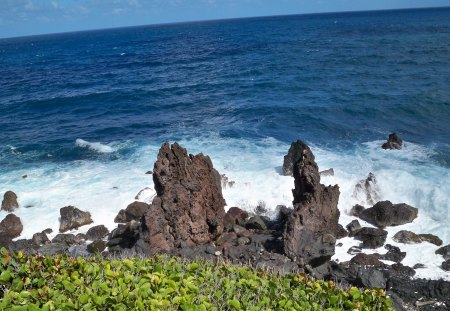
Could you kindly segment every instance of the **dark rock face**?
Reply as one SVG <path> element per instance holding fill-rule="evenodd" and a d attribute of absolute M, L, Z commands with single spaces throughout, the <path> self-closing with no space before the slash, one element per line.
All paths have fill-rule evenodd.
<path fill-rule="evenodd" d="M 302 141 L 298 140 L 297 141 L 292 143 L 289 150 L 287 155 L 285 157 L 284 155 L 283 170 L 283 175 L 288 176 L 293 176 L 294 166 L 302 157 L 303 149 L 304 151 L 304 146 L 306 146 Z"/>
<path fill-rule="evenodd" d="M 304 263 L 314 268 L 319 266 L 329 261 L 335 250 L 335 245 L 338 228 L 339 211 L 337 207 L 339 196 L 339 186 L 330 186 L 326 187 L 320 183 L 320 177 L 318 167 L 310 148 L 301 141 L 297 141 L 294 145 L 295 153 L 301 156 L 299 160 L 295 163 L 293 172 L 295 181 L 295 187 L 293 191 L 294 201 L 293 199 L 294 210 L 288 217 L 283 235 L 285 254 L 292 259 L 297 259 L 302 258 Z"/>
<path fill-rule="evenodd" d="M 367 178 L 358 182 L 355 186 L 355 190 L 354 191 L 353 196 L 361 201 L 370 205 L 373 205 L 380 200 L 379 190 L 377 184 L 375 176 L 373 173 L 369 173 Z"/>
<path fill-rule="evenodd" d="M 442 255 L 446 261 L 447 260 L 450 259 L 450 244 L 445 246 L 438 248 L 435 253 L 439 255 Z"/>
<path fill-rule="evenodd" d="M 120 252 L 126 249 L 130 249 L 135 248 L 135 252 L 146 253 L 147 251 L 146 246 L 139 243 L 141 240 L 140 238 L 142 234 L 143 229 L 141 228 L 143 227 L 141 223 L 136 221 L 132 221 L 125 224 L 119 224 L 117 228 L 112 231 L 109 236 L 107 244 L 110 252 Z"/>
<path fill-rule="evenodd" d="M 350 209 L 349 214 L 351 216 L 359 217 L 359 216 L 365 209 L 364 207 L 358 204 L 355 205 Z"/>
<path fill-rule="evenodd" d="M 150 205 L 142 202 L 141 202 L 136 201 L 130 204 L 129 204 L 125 210 L 120 210 L 118 214 L 114 220 L 115 223 L 124 223 L 128 222 L 132 220 L 139 221 L 145 214 L 150 207 Z"/>
<path fill-rule="evenodd" d="M 401 230 L 395 234 L 393 238 L 396 242 L 400 243 L 411 244 L 415 244 L 420 243 L 425 241 L 434 244 L 438 246 L 442 245 L 442 240 L 438 237 L 434 235 L 430 234 L 417 234 L 413 232 L 405 230 Z"/>
<path fill-rule="evenodd" d="M 355 236 L 354 234 L 355 239 L 362 241 L 362 247 L 365 248 L 376 248 L 380 247 L 385 243 L 388 232 L 384 230 L 375 228 L 363 227 L 363 228 L 356 232 Z"/>
<path fill-rule="evenodd" d="M 401 262 L 406 256 L 406 252 L 401 252 L 400 248 L 397 247 L 389 244 L 388 244 L 384 247 L 389 251 L 387 253 L 381 256 L 381 259 L 393 261 L 397 263 Z"/>
<path fill-rule="evenodd" d="M 246 226 L 247 229 L 266 230 L 267 228 L 267 226 L 261 216 L 257 215 L 256 215 L 252 217 L 247 221 Z"/>
<path fill-rule="evenodd" d="M 349 232 L 349 236 L 351 237 L 355 235 L 357 231 L 358 231 L 362 228 L 358 220 L 352 220 L 346 227 Z"/>
<path fill-rule="evenodd" d="M 347 235 L 349 234 L 342 225 L 338 224 L 338 229 L 336 238 L 339 239 L 349 236 Z"/>
<path fill-rule="evenodd" d="M 15 210 L 15 209 L 19 207 L 19 205 L 17 201 L 17 195 L 12 191 L 6 191 L 4 194 L 4 195 L 1 206 L 1 210 L 8 211 L 6 212 L 11 212 Z"/>
<path fill-rule="evenodd" d="M 3 235 L 8 238 L 12 239 L 18 237 L 22 233 L 23 227 L 20 218 L 13 214 L 8 214 L 0 223 L 0 234 Z"/>
<path fill-rule="evenodd" d="M 401 138 L 395 133 L 390 133 L 387 142 L 383 143 L 382 148 L 385 149 L 402 149 L 403 142 Z"/>
<path fill-rule="evenodd" d="M 73 234 L 58 234 L 52 239 L 52 243 L 59 244 L 64 244 L 68 246 L 70 246 L 78 243 L 75 235 Z"/>
<path fill-rule="evenodd" d="M 368 265 L 372 266 L 381 267 L 384 265 L 379 259 L 380 259 L 378 254 L 372 254 L 370 255 L 362 253 L 359 253 L 351 259 L 351 263 L 360 265 L 364 266 Z"/>
<path fill-rule="evenodd" d="M 86 236 L 86 238 L 92 241 L 99 240 L 103 238 L 109 234 L 109 230 L 103 225 L 99 225 L 97 226 L 92 227 L 87 231 Z"/>
<path fill-rule="evenodd" d="M 240 226 L 245 226 L 246 221 L 249 216 L 249 214 L 245 211 L 237 207 L 231 207 L 227 212 L 224 217 L 224 226 L 227 227 L 233 226 L 235 224 L 242 225 Z"/>
<path fill-rule="evenodd" d="M 170 145 L 166 142 L 161 146 L 153 172 L 153 179 L 157 196 L 153 201 L 145 217 L 145 221 L 148 232 L 146 239 L 150 246 L 152 253 L 171 251 L 175 247 L 205 244 L 212 241 L 222 233 L 225 213 L 224 209 L 225 201 L 222 195 L 220 174 L 215 170 L 209 157 L 202 154 L 195 155 L 188 155 L 186 150 L 176 143 Z"/>
<path fill-rule="evenodd" d="M 33 243 L 39 246 L 50 243 L 50 241 L 47 236 L 45 232 L 41 232 L 39 233 L 35 233 L 32 238 Z"/>
<path fill-rule="evenodd" d="M 88 252 L 93 254 L 100 253 L 105 250 L 106 246 L 106 242 L 102 240 L 97 240 L 87 245 L 87 250 Z"/>
<path fill-rule="evenodd" d="M 449 259 L 445 261 L 441 264 L 442 269 L 446 271 L 450 271 L 450 259 Z"/>
<path fill-rule="evenodd" d="M 358 217 L 380 228 L 383 228 L 387 226 L 396 226 L 406 224 L 411 222 L 417 217 L 418 213 L 418 209 L 403 203 L 399 204 L 393 204 L 389 201 L 380 201 L 370 208 L 365 209 L 360 213 Z"/>
<path fill-rule="evenodd" d="M 76 229 L 84 225 L 92 223 L 92 221 L 90 213 L 82 211 L 75 207 L 71 206 L 67 206 L 60 209 L 61 220 L 60 225 L 59 232 L 65 232 L 69 230 Z"/>

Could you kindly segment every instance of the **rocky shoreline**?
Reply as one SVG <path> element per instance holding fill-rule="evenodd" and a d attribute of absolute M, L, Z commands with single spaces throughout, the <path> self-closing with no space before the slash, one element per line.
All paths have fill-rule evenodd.
<path fill-rule="evenodd" d="M 92 223 L 90 214 L 72 206 L 62 207 L 59 232 L 50 242 L 48 229 L 35 234 L 28 240 L 15 240 L 23 230 L 21 220 L 12 213 L 19 207 L 16 193 L 7 191 L 2 202 L 2 209 L 10 213 L 0 222 L 0 244 L 13 250 L 46 255 L 65 253 L 75 256 L 88 256 L 99 253 L 105 256 L 115 256 L 119 254 L 152 256 L 157 253 L 162 253 L 189 258 L 223 259 L 240 264 L 247 264 L 277 273 L 304 272 L 319 278 L 332 279 L 344 285 L 387 289 L 398 310 L 447 310 L 450 306 L 450 282 L 439 280 L 413 279 L 416 269 L 400 264 L 406 254 L 396 246 L 385 244 L 387 234 L 386 227 L 403 225 L 412 222 L 418 215 L 419 209 L 403 203 L 394 204 L 388 201 L 380 201 L 375 177 L 372 173 L 356 185 L 354 196 L 373 205 L 369 209 L 357 204 L 351 210 L 351 215 L 375 226 L 363 228 L 356 218 L 344 228 L 339 223 L 340 212 L 337 207 L 340 192 L 338 186 L 326 186 L 320 183 L 321 176 L 334 173 L 332 169 L 320 172 L 310 148 L 300 140 L 293 143 L 284 160 L 283 174 L 294 176 L 293 209 L 277 205 L 278 216 L 274 220 L 265 216 L 264 205 L 250 213 L 237 207 L 232 207 L 225 212 L 226 203 L 222 194 L 222 187 L 232 184 L 215 170 L 209 157 L 202 154 L 192 155 L 176 143 L 172 144 L 164 143 L 159 151 L 152 173 L 156 194 L 150 204 L 137 201 L 130 204 L 115 217 L 118 227 L 110 232 L 103 224 L 92 227 L 84 234 L 72 234 L 64 232 Z M 403 229 L 393 238 L 400 243 L 417 243 L 428 242 L 442 247 L 442 240 L 430 234 L 417 234 Z M 350 237 L 361 242 L 358 247 L 353 247 L 347 251 L 354 255 L 350 261 L 340 263 L 331 260 L 342 237 Z M 450 244 L 437 249 L 436 256 L 443 256 L 442 269 L 448 271 L 450 267 Z M 386 149 L 401 149 L 403 142 L 394 132 L 381 148 Z M 385 254 L 363 254 L 362 249 L 374 249 L 383 246 L 387 249 Z"/>

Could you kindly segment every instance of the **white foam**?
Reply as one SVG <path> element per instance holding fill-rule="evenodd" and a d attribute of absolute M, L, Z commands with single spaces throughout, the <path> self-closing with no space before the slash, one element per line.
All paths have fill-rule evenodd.
<path fill-rule="evenodd" d="M 76 139 L 75 143 L 77 147 L 86 148 L 101 153 L 111 153 L 115 151 L 116 151 L 116 149 L 107 145 L 103 144 L 99 142 L 89 142 L 85 140 L 79 138 L 77 139 Z"/>

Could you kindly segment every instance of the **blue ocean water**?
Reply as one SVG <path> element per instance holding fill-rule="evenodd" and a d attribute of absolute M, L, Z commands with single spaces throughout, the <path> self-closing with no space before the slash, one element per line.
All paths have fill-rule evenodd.
<path fill-rule="evenodd" d="M 191 152 L 208 153 L 218 169 L 236 182 L 236 188 L 224 190 L 228 203 L 250 208 L 263 199 L 271 210 L 277 203 L 290 204 L 292 180 L 279 174 L 282 158 L 293 140 L 302 139 L 312 145 L 321 169 L 334 167 L 336 176 L 324 182 L 338 183 L 342 190 L 340 206 L 343 213 L 354 203 L 353 186 L 371 171 L 379 178 L 381 198 L 418 206 L 423 218 L 416 228 L 437 234 L 450 243 L 448 224 L 450 220 L 450 8 L 286 16 L 148 26 L 4 39 L 0 40 L 0 191 L 16 190 L 23 205 L 32 206 L 20 212 L 24 215 L 47 214 L 50 227 L 59 208 L 69 203 L 96 211 L 99 219 L 110 217 L 144 187 L 153 185 L 150 177 L 141 173 L 152 167 L 158 148 L 164 140 L 179 141 Z M 382 151 L 379 146 L 393 130 L 405 140 L 406 148 L 401 151 Z"/>

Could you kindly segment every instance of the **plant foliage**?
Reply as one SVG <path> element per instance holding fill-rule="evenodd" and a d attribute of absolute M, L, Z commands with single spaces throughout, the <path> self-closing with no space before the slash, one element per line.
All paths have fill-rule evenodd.
<path fill-rule="evenodd" d="M 222 262 L 192 261 L 164 256 L 143 259 L 139 258 L 125 259 L 106 259 L 101 257 L 77 258 L 61 255 L 52 257 L 32 256 L 25 256 L 20 252 L 14 255 L 2 247 L 0 267 L 0 310 L 188 310 L 375 310 L 392 310 L 391 303 L 383 290 L 360 290 L 356 288 L 344 289 L 337 286 L 331 281 L 321 281 L 312 279 L 302 274 L 279 276 L 247 267 L 233 265 Z"/>

